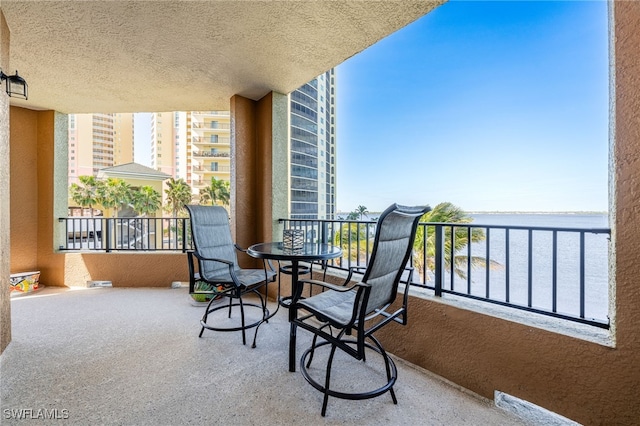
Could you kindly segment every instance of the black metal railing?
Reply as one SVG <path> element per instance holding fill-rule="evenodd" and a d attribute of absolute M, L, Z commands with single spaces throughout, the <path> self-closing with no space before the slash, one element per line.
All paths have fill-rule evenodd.
<path fill-rule="evenodd" d="M 610 228 L 573 228 L 466 224 L 458 223 L 420 223 L 411 265 L 416 269 L 410 285 L 430 291 L 436 296 L 448 294 L 609 329 L 608 304 L 608 244 Z M 59 219 L 66 231 L 66 241 L 59 250 L 90 251 L 186 251 L 192 248 L 189 222 L 189 218 L 134 218 L 71 217 Z M 327 267 L 344 270 L 354 266 L 366 266 L 371 256 L 376 226 L 376 221 L 319 220 L 279 219 L 285 229 L 304 229 L 306 241 L 331 243 L 342 248 L 343 256 L 327 262 Z"/>
<path fill-rule="evenodd" d="M 608 243 L 610 228 L 573 228 L 437 223 L 419 223 L 416 248 L 410 262 L 416 271 L 411 285 L 433 291 L 434 296 L 449 294 L 609 329 L 608 306 Z M 376 225 L 374 221 L 320 220 L 300 220 L 280 219 L 285 228 L 303 229 L 308 242 L 328 242 L 343 248 L 343 257 L 329 262 L 329 267 L 347 270 L 352 266 L 366 266 L 371 254 Z"/>
<path fill-rule="evenodd" d="M 185 252 L 191 248 L 191 239 L 189 222 L 187 218 L 117 218 L 92 217 L 71 217 L 58 219 L 65 224 L 66 240 L 64 244 L 59 246 L 59 250 L 100 251 L 180 251 Z"/>

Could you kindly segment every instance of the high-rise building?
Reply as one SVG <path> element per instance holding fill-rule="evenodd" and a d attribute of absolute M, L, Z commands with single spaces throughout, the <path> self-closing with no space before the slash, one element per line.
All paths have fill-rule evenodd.
<path fill-rule="evenodd" d="M 191 187 L 195 196 L 199 195 L 199 190 L 210 184 L 212 177 L 228 181 L 230 177 L 230 111 L 190 111 L 180 112 L 154 113 L 152 118 L 151 163 L 152 167 L 176 178 L 183 178 Z"/>
<path fill-rule="evenodd" d="M 150 149 L 151 161 L 151 167 L 157 170 L 172 176 L 177 177 L 177 170 L 180 165 L 180 158 L 179 153 L 176 153 L 176 141 L 180 141 L 180 134 L 184 129 L 176 124 L 175 117 L 181 114 L 178 112 L 159 112 L 152 114 L 151 120 L 151 145 Z"/>
<path fill-rule="evenodd" d="M 230 155 L 231 151 L 230 136 L 230 111 L 192 111 L 188 114 L 190 121 L 190 136 L 192 146 L 190 162 L 191 168 L 191 184 L 195 194 L 199 194 L 200 189 L 210 185 L 212 176 L 219 180 L 230 181 L 231 160 Z"/>
<path fill-rule="evenodd" d="M 134 146 L 133 142 L 134 128 L 133 114 L 129 113 L 118 114 L 108 113 L 98 113 L 94 114 L 69 114 L 69 167 L 68 174 L 70 183 L 77 182 L 78 176 L 87 175 L 96 176 L 101 168 L 132 162 L 134 157 Z"/>
<path fill-rule="evenodd" d="M 290 141 L 291 181 L 291 218 L 302 219 L 333 219 L 336 212 L 336 153 L 335 110 L 335 71 L 331 69 L 290 94 Z"/>
<path fill-rule="evenodd" d="M 290 113 L 290 164 L 291 197 L 290 214 L 293 219 L 333 219 L 336 212 L 336 142 L 335 119 L 335 74 L 333 69 L 314 79 L 289 95 Z M 212 178 L 230 181 L 230 111 L 190 111 L 158 113 L 153 114 L 151 142 L 151 167 L 175 177 L 184 179 L 192 188 L 194 196 L 198 196 L 201 189 L 209 185 Z"/>

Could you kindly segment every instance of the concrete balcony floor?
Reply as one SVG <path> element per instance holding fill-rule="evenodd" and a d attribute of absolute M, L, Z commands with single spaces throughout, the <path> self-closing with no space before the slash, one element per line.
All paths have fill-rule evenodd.
<path fill-rule="evenodd" d="M 1 357 L 1 408 L 2 424 L 20 423 L 12 413 L 25 409 L 30 417 L 53 412 L 65 424 L 174 425 L 178 424 L 271 425 L 305 424 L 500 425 L 525 424 L 512 415 L 494 406 L 492 402 L 460 389 L 401 360 L 396 360 L 399 378 L 395 388 L 399 405 L 393 404 L 389 395 L 362 401 L 348 401 L 330 398 L 326 419 L 320 416 L 322 395 L 308 384 L 299 372 L 291 373 L 287 371 L 288 323 L 284 308 L 259 330 L 257 348 L 243 347 L 240 332 L 222 333 L 207 331 L 198 339 L 199 321 L 204 308 L 192 306 L 186 288 L 99 288 L 75 290 L 47 287 L 33 294 L 12 298 L 12 342 Z M 357 373 L 375 368 L 375 360 L 368 360 L 366 365 L 355 363 L 333 376 L 349 383 L 358 382 Z M 298 357 L 310 341 L 307 331 L 298 330 Z"/>

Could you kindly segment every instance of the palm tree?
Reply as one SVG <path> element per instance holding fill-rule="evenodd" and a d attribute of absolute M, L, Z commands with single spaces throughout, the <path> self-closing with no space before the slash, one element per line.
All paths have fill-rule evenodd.
<path fill-rule="evenodd" d="M 230 189 L 230 182 L 225 180 L 220 180 L 220 181 L 218 189 L 218 198 L 220 201 L 224 206 L 228 206 L 230 202 L 230 198 L 231 194 Z"/>
<path fill-rule="evenodd" d="M 165 209 L 169 212 L 172 212 L 173 217 L 178 217 L 178 214 L 185 211 L 184 205 L 190 203 L 192 198 L 191 189 L 189 185 L 182 179 L 170 178 L 167 183 L 167 187 L 164 192 L 167 196 Z"/>
<path fill-rule="evenodd" d="M 108 208 L 114 208 L 114 217 L 118 218 L 118 212 L 121 207 L 128 204 L 133 201 L 132 187 L 122 179 L 118 178 L 108 178 L 100 187 L 99 196 L 99 200 L 103 207 Z"/>
<path fill-rule="evenodd" d="M 469 244 L 484 241 L 486 236 L 482 229 L 476 228 L 471 228 L 471 242 L 468 241 L 467 227 L 455 227 L 453 254 L 452 259 L 451 244 L 451 237 L 452 227 L 444 227 L 444 268 L 450 269 L 453 263 L 454 273 L 465 280 L 467 276 L 466 271 L 468 261 L 470 260 L 472 267 L 482 267 L 486 265 L 486 258 L 472 255 L 470 259 L 465 255 L 456 255 Z M 414 266 L 421 275 L 425 264 L 428 270 L 435 271 L 435 254 L 436 249 L 435 238 L 435 232 L 432 227 L 419 226 L 417 230 L 414 245 L 414 253 L 413 258 Z M 474 220 L 459 207 L 449 202 L 444 202 L 439 204 L 421 218 L 420 223 L 428 222 L 435 223 L 469 223 Z M 490 267 L 496 268 L 501 266 L 498 262 L 490 260 Z M 426 245 L 426 260 L 424 254 L 425 243 Z M 425 228 L 428 232 L 425 238 Z"/>
<path fill-rule="evenodd" d="M 230 200 L 230 182 L 223 180 L 219 180 L 212 176 L 210 185 L 204 188 L 200 189 L 200 204 L 207 204 L 216 205 L 219 200 L 223 205 L 228 205 Z"/>
<path fill-rule="evenodd" d="M 213 200 L 215 195 L 212 190 L 211 186 L 206 186 L 208 187 L 201 188 L 199 191 L 200 199 L 199 203 L 202 205 L 209 205 L 213 204 Z"/>
<path fill-rule="evenodd" d="M 99 192 L 101 183 L 93 176 L 79 176 L 80 184 L 73 183 L 70 187 L 70 194 L 72 199 L 81 207 L 90 209 L 90 216 L 93 217 L 93 206 L 99 203 Z"/>
<path fill-rule="evenodd" d="M 132 201 L 134 210 L 140 215 L 147 216 L 156 212 L 161 208 L 162 203 L 161 194 L 156 191 L 152 186 L 141 186 L 138 192 L 135 192 Z"/>
<path fill-rule="evenodd" d="M 358 213 L 355 211 L 353 211 L 348 214 L 346 218 L 347 221 L 353 221 L 358 220 Z"/>
<path fill-rule="evenodd" d="M 368 229 L 366 224 L 353 223 L 349 223 L 348 226 L 340 226 L 340 230 L 335 232 L 333 244 L 337 246 L 340 246 L 344 253 L 348 253 L 348 257 L 353 260 L 355 260 L 364 255 L 367 251 L 371 252 L 373 241 L 371 241 L 367 232 Z"/>
<path fill-rule="evenodd" d="M 366 207 L 361 205 L 360 205 L 355 209 L 354 214 L 355 212 L 358 216 L 359 220 L 362 220 L 363 216 L 369 213 Z"/>

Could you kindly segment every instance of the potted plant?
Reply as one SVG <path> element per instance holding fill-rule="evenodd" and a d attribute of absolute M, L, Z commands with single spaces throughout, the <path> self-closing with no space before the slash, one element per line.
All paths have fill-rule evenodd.
<path fill-rule="evenodd" d="M 203 281 L 196 281 L 194 289 L 194 293 L 190 294 L 193 306 L 199 306 L 208 304 L 212 299 L 217 300 L 222 300 L 223 297 L 224 287 L 220 285 L 216 286 L 210 284 Z"/>

